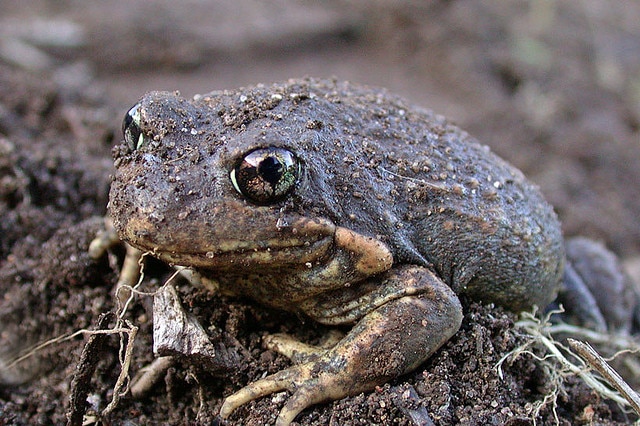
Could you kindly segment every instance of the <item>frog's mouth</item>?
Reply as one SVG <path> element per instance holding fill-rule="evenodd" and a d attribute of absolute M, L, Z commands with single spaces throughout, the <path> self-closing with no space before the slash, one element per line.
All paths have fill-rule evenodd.
<path fill-rule="evenodd" d="M 254 270 L 288 267 L 310 267 L 315 263 L 330 255 L 333 246 L 336 227 L 333 223 L 325 219 L 310 218 L 295 215 L 274 220 L 245 223 L 243 228 L 232 222 L 213 226 L 194 223 L 184 223 L 177 227 L 170 233 L 159 232 L 160 226 L 147 219 L 131 218 L 121 232 L 121 238 L 140 249 L 171 264 L 213 270 L 228 270 L 238 268 L 250 268 Z"/>
<path fill-rule="evenodd" d="M 216 270 L 226 270 L 241 267 L 261 266 L 267 268 L 279 268 L 296 265 L 311 264 L 326 256 L 332 245 L 332 238 L 326 237 L 318 240 L 301 242 L 297 240 L 278 241 L 278 245 L 270 245 L 266 241 L 265 246 L 253 247 L 243 244 L 246 242 L 230 240 L 222 243 L 230 248 L 236 245 L 236 249 L 201 252 L 182 253 L 170 252 L 156 252 L 159 258 L 172 264 L 179 265 L 187 265 L 191 267 Z"/>

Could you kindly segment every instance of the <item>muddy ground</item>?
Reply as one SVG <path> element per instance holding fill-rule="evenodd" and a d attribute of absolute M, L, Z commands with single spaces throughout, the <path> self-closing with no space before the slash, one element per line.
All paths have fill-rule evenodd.
<path fill-rule="evenodd" d="M 584 235 L 604 242 L 634 269 L 640 250 L 640 5 L 634 0 L 537 1 L 289 1 L 131 2 L 122 0 L 49 2 L 43 1 L 0 1 L 0 291 L 0 363 L 6 363 L 34 344 L 95 326 L 101 314 L 116 310 L 113 292 L 122 250 L 96 261 L 87 256 L 88 244 L 103 226 L 111 166 L 110 148 L 119 140 L 122 115 L 146 90 L 179 90 L 185 95 L 307 75 L 338 78 L 384 87 L 448 116 L 526 173 L 537 184 L 556 208 L 567 236 Z M 100 419 L 96 415 L 110 403 L 119 370 L 119 335 L 110 335 L 92 346 L 97 368 L 78 386 L 71 383 L 88 337 L 86 333 L 47 346 L 15 367 L 0 370 L 0 391 L 0 424 L 64 424 L 70 411 L 86 410 L 88 424 L 216 424 L 222 398 L 250 381 L 289 365 L 286 359 L 262 348 L 259 340 L 264 333 L 285 331 L 312 342 L 325 330 L 301 318 L 271 311 L 245 301 L 214 297 L 180 283 L 179 287 L 186 305 L 239 356 L 238 369 L 217 378 L 190 365 L 173 365 L 147 396 L 136 400 L 125 394 L 111 414 Z M 537 403 L 555 391 L 550 370 L 525 355 L 505 364 L 503 379 L 494 368 L 501 357 L 528 339 L 514 325 L 514 314 L 467 303 L 463 329 L 421 368 L 370 393 L 314 407 L 297 418 L 304 425 L 426 424 L 428 416 L 436 424 L 555 424 L 585 424 L 628 424 L 632 419 L 573 376 L 567 378 L 555 402 L 536 412 Z M 133 374 L 153 360 L 151 345 L 151 297 L 140 296 L 123 317 L 138 327 L 131 368 Z M 226 424 L 266 424 L 273 421 L 285 398 L 274 394 L 242 407 Z M 164 265 L 150 262 L 143 288 L 151 292 L 171 274 Z M 80 387 L 88 392 L 88 407 L 71 406 L 69 395 Z"/>

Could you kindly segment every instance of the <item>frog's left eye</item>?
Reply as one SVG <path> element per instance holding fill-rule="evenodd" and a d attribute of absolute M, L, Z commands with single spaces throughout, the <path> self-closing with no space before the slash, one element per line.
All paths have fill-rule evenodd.
<path fill-rule="evenodd" d="M 140 104 L 138 103 L 131 108 L 126 114 L 123 120 L 122 129 L 125 140 L 132 151 L 140 148 L 145 140 L 140 125 L 141 120 L 140 109 Z"/>
<path fill-rule="evenodd" d="M 293 190 L 300 175 L 300 164 L 297 158 L 292 152 L 281 148 L 270 147 L 255 150 L 246 155 L 230 173 L 230 177 L 234 187 L 238 192 L 257 204 L 269 204 L 281 200 Z"/>

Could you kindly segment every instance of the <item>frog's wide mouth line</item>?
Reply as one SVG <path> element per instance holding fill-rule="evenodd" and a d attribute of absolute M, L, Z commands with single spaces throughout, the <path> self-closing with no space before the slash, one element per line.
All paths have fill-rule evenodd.
<path fill-rule="evenodd" d="M 334 243 L 333 235 L 318 235 L 316 239 L 305 238 L 277 239 L 260 242 L 256 241 L 223 240 L 216 247 L 205 250 L 183 250 L 159 249 L 157 245 L 151 248 L 140 244 L 135 244 L 142 250 L 151 252 L 155 256 L 171 264 L 178 265 L 185 265 L 207 269 L 227 269 L 242 266 L 261 265 L 267 267 L 278 267 L 286 265 L 308 265 L 327 255 Z"/>
<path fill-rule="evenodd" d="M 172 232 L 162 232 L 167 221 L 154 221 L 142 214 L 129 216 L 126 222 L 114 222 L 121 238 L 141 250 L 170 264 L 209 269 L 228 269 L 239 266 L 276 267 L 280 265 L 303 265 L 313 262 L 326 255 L 335 244 L 336 225 L 327 219 L 293 215 L 274 218 L 270 210 L 254 209 L 248 212 L 244 209 L 233 205 L 234 209 L 227 208 L 224 215 L 218 215 L 218 221 L 181 221 L 176 219 Z"/>

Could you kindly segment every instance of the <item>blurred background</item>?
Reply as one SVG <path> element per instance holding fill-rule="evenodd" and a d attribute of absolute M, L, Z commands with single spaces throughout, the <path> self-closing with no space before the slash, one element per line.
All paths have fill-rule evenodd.
<path fill-rule="evenodd" d="M 623 257 L 632 258 L 640 254 L 640 3 L 635 0 L 514 0 L 494 1 L 272 0 L 184 0 L 132 0 L 0 0 L 0 63 L 23 74 L 42 78 L 64 93 L 98 96 L 113 108 L 113 129 L 119 128 L 122 115 L 146 90 L 177 90 L 187 97 L 208 91 L 303 76 L 332 77 L 386 88 L 449 117 L 536 181 L 560 214 L 567 235 L 586 235 L 603 241 Z"/>

